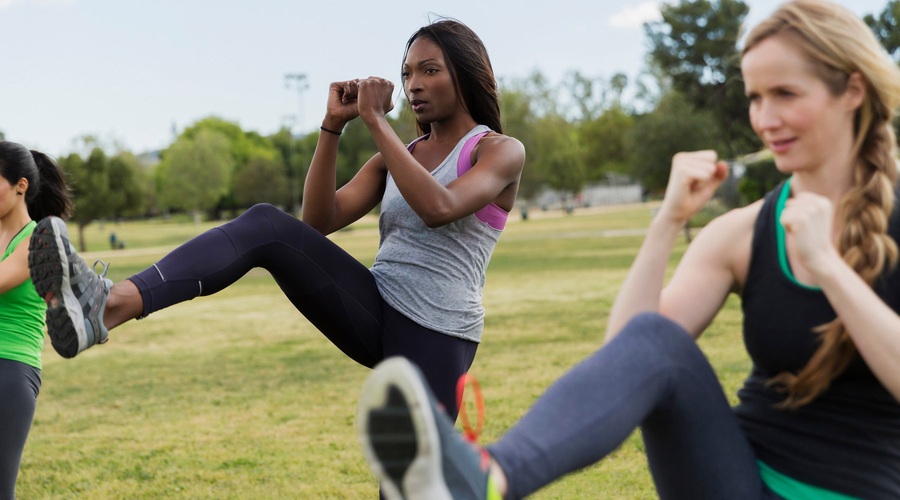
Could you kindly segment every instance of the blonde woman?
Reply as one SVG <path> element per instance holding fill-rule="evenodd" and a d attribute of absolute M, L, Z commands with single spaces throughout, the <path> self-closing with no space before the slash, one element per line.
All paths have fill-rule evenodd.
<path fill-rule="evenodd" d="M 560 379 L 507 434 L 480 454 L 464 443 L 435 406 L 413 368 L 398 358 L 383 363 L 369 378 L 359 412 L 366 454 L 391 496 L 414 498 L 520 498 L 611 453 L 636 427 L 641 429 L 654 482 L 661 498 L 900 498 L 900 275 L 897 270 L 900 217 L 896 205 L 897 163 L 891 121 L 900 102 L 900 72 L 862 22 L 840 6 L 818 0 L 788 1 L 747 35 L 741 62 L 752 126 L 790 179 L 755 204 L 729 212 L 707 226 L 690 246 L 669 283 L 663 287 L 666 265 L 680 227 L 705 204 L 726 176 L 726 165 L 711 151 L 680 153 L 674 159 L 666 196 L 612 310 L 604 347 Z M 713 371 L 693 340 L 705 330 L 731 292 L 742 297 L 744 341 L 754 366 L 738 394 L 740 403 L 731 409 Z M 405 447 L 385 436 L 403 436 L 417 445 Z"/>

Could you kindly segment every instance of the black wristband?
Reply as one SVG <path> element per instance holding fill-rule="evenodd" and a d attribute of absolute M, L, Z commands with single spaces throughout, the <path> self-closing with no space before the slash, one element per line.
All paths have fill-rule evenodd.
<path fill-rule="evenodd" d="M 323 126 L 320 126 L 320 129 L 325 132 L 327 132 L 334 135 L 340 136 L 342 133 L 341 131 L 335 131 L 327 128 Z"/>

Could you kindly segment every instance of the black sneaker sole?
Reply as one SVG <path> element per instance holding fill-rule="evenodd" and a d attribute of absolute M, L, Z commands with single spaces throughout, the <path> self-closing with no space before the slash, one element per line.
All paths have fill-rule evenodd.
<path fill-rule="evenodd" d="M 77 332 L 64 300 L 63 287 L 68 276 L 66 267 L 61 256 L 65 249 L 60 247 L 52 227 L 52 219 L 46 218 L 39 222 L 32 235 L 30 241 L 28 262 L 32 281 L 39 296 L 43 298 L 48 305 L 46 316 L 48 335 L 55 351 L 64 358 L 72 358 L 79 353 L 79 344 Z"/>
<path fill-rule="evenodd" d="M 406 359 L 392 358 L 377 366 L 364 385 L 359 404 L 358 429 L 362 442 L 364 454 L 373 471 L 382 481 L 382 493 L 390 500 L 410 499 L 451 500 L 451 495 L 444 481 L 441 460 L 441 445 L 429 398 L 417 371 Z"/>

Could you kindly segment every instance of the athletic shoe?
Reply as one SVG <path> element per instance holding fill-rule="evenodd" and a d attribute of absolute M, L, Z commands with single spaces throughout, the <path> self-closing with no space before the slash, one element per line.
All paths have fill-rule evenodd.
<path fill-rule="evenodd" d="M 95 267 L 99 262 L 103 267 L 102 275 L 95 272 L 76 252 L 70 241 L 64 221 L 57 217 L 48 217 L 40 220 L 30 239 L 29 262 L 31 278 L 37 292 L 47 304 L 46 321 L 49 335 L 53 347 L 62 357 L 71 358 L 95 344 L 107 342 L 108 332 L 103 323 L 103 314 L 112 282 L 104 277 L 108 267 L 100 261 L 95 262 Z"/>
<path fill-rule="evenodd" d="M 357 423 L 367 461 L 375 474 L 381 479 L 382 494 L 390 500 L 407 499 L 448 500 L 453 499 L 488 499 L 488 471 L 490 462 L 486 451 L 466 441 L 454 428 L 454 424 L 441 409 L 423 379 L 421 372 L 405 358 L 393 357 L 380 363 L 365 382 L 361 396 Z"/>

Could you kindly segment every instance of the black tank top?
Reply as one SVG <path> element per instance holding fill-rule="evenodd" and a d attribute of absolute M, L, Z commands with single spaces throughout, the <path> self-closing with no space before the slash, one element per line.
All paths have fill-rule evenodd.
<path fill-rule="evenodd" d="M 832 382 L 830 388 L 809 404 L 796 410 L 781 410 L 773 407 L 785 396 L 765 384 L 770 378 L 785 370 L 797 372 L 804 367 L 817 347 L 817 336 L 811 330 L 835 318 L 836 314 L 821 290 L 802 285 L 791 278 L 777 222 L 783 202 L 789 194 L 788 180 L 767 194 L 755 224 L 750 265 L 742 297 L 745 345 L 753 363 L 752 370 L 738 394 L 740 401 L 735 410 L 759 460 L 781 473 L 803 482 L 830 490 L 864 498 L 900 498 L 900 405 L 876 378 L 859 355 L 845 372 Z M 894 311 L 900 311 L 900 273 L 894 270 L 882 278 L 873 288 Z M 900 241 L 900 218 L 896 209 L 891 219 L 889 233 L 895 241 Z"/>

